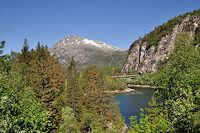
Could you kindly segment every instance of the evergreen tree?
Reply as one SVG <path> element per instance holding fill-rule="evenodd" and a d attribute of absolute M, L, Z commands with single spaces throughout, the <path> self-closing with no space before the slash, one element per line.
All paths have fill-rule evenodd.
<path fill-rule="evenodd" d="M 31 53 L 29 49 L 29 46 L 27 38 L 26 40 L 25 38 L 23 46 L 20 53 L 18 53 L 14 56 L 12 56 L 14 60 L 16 63 L 16 65 L 14 66 L 19 66 L 15 68 L 18 69 L 15 71 L 19 71 L 21 75 L 22 79 L 21 82 L 22 86 L 29 86 L 30 82 L 29 76 L 30 74 L 30 62 L 32 58 L 31 57 Z M 17 64 L 18 62 L 18 65 Z"/>
<path fill-rule="evenodd" d="M 100 76 L 100 72 L 99 74 L 95 66 L 91 66 L 89 67 L 85 70 L 85 71 L 83 75 L 83 81 L 82 85 L 83 83 L 84 99 L 84 106 L 88 109 L 86 110 L 91 110 L 89 111 L 94 112 L 96 109 L 98 98 L 97 100 L 98 93 L 100 90 L 101 85 Z"/>
<path fill-rule="evenodd" d="M 79 119 L 80 119 L 81 108 L 82 108 L 83 93 L 79 85 L 78 80 L 78 74 L 76 68 L 75 62 L 73 58 L 72 58 L 69 65 L 67 69 L 67 86 L 66 90 L 67 96 L 67 106 L 71 107 L 72 108 L 74 112 L 76 117 Z"/>
<path fill-rule="evenodd" d="M 95 66 L 91 66 L 87 68 L 86 69 L 82 78 L 82 85 L 84 93 L 84 100 L 83 104 L 84 108 L 83 121 L 82 130 L 83 132 L 90 131 L 90 130 L 96 132 L 102 132 L 108 129 L 107 124 L 112 121 L 117 121 L 119 120 L 119 116 L 118 118 L 115 108 L 114 101 L 112 98 L 112 96 L 107 93 L 105 93 L 105 84 L 104 84 L 102 75 L 97 69 Z M 95 116 L 96 120 L 93 119 Z"/>
<path fill-rule="evenodd" d="M 49 131 L 48 127 L 50 126 L 49 116 L 48 112 L 44 111 L 40 104 L 37 101 L 30 87 L 26 88 L 21 88 L 20 82 L 21 76 L 20 76 L 18 71 L 12 71 L 14 70 L 13 68 L 9 74 L 2 72 L 0 74 L 0 123 L 1 129 L 0 127 L 0 132 L 14 132 L 12 133 L 19 132 L 47 132 Z"/>
<path fill-rule="evenodd" d="M 3 42 L 0 42 L 0 65 L 1 71 L 4 69 L 3 65 L 4 67 L 3 63 L 4 65 L 3 60 L 3 56 L 1 56 L 3 54 L 3 50 L 1 49 L 3 49 L 5 45 L 5 41 L 1 41 Z"/>
<path fill-rule="evenodd" d="M 4 71 L 8 74 L 11 68 L 10 57 L 10 55 L 6 54 L 7 55 L 3 55 L 3 49 L 5 46 L 5 41 L 1 41 L 3 42 L 0 42 L 0 68 L 1 70 L 0 71 Z"/>
<path fill-rule="evenodd" d="M 3 54 L 3 50 L 1 49 L 3 49 L 5 45 L 5 41 L 1 41 L 3 42 L 0 42 L 0 55 Z"/>
<path fill-rule="evenodd" d="M 112 102 L 112 96 L 107 93 L 105 93 L 106 88 L 105 88 L 106 86 L 103 79 L 103 75 L 100 73 L 96 67 L 97 66 L 91 66 L 86 69 L 86 70 L 83 77 L 83 88 L 85 93 L 85 97 L 86 101 L 85 105 L 88 109 L 92 107 L 93 105 L 93 108 L 96 112 L 97 113 L 105 116 L 107 112 L 108 113 L 110 109 L 111 108 L 109 108 Z"/>
<path fill-rule="evenodd" d="M 38 44 L 36 50 L 32 51 L 33 53 L 33 59 L 31 62 L 31 85 L 33 86 L 34 90 L 35 93 L 39 101 L 42 103 L 46 110 L 51 112 L 52 124 L 52 130 L 56 129 L 58 126 L 59 121 L 61 116 L 61 108 L 62 98 L 61 96 L 63 83 L 64 81 L 63 72 L 61 67 L 57 60 L 52 56 L 50 54 L 48 50 L 47 46 L 45 46 Z"/>
<path fill-rule="evenodd" d="M 19 56 L 19 61 L 23 63 L 28 64 L 30 60 L 30 54 L 28 40 L 26 39 L 25 38 L 23 46 L 21 50 L 21 54 Z"/>
<path fill-rule="evenodd" d="M 77 128 L 78 123 L 76 118 L 73 112 L 73 108 L 72 110 L 71 108 L 67 106 L 63 108 L 62 111 L 62 120 L 59 126 L 59 131 L 63 133 L 79 133 L 78 126 Z"/>

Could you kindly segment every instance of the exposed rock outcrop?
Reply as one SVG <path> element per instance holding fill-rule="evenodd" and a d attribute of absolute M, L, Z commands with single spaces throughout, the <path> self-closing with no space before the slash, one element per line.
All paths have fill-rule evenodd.
<path fill-rule="evenodd" d="M 143 38 L 138 40 L 133 43 L 129 50 L 128 57 L 127 55 L 126 61 L 122 69 L 122 73 L 129 73 L 130 71 L 134 71 L 144 73 L 149 73 L 154 72 L 163 66 L 166 62 L 170 54 L 173 50 L 175 46 L 176 36 L 184 32 L 189 32 L 192 38 L 193 37 L 194 37 L 197 32 L 199 32 L 200 28 L 200 10 L 194 12 L 183 15 L 176 18 L 174 19 L 180 19 L 173 25 L 169 25 L 173 28 L 172 29 L 169 33 L 163 36 L 159 37 L 159 41 L 154 45 L 150 45 L 150 48 L 148 43 L 149 43 L 147 39 L 145 41 L 145 37 L 149 35 L 147 35 Z M 166 31 L 164 30 L 168 30 L 167 28 L 163 29 L 162 30 L 162 26 L 158 27 L 161 33 Z M 155 29 L 156 30 L 149 34 L 157 34 L 154 32 L 158 32 L 159 31 Z M 166 23 L 162 25 L 163 27 L 168 24 Z"/>

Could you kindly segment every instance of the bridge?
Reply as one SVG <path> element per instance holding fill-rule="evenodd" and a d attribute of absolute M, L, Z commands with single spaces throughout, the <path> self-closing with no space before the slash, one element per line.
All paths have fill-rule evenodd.
<path fill-rule="evenodd" d="M 124 75 L 126 74 L 123 75 L 111 76 L 112 78 L 121 79 L 126 83 L 127 83 L 128 86 L 129 82 L 130 84 L 133 79 L 134 81 L 134 79 L 139 77 L 141 75 Z"/>
<path fill-rule="evenodd" d="M 139 88 L 146 88 L 153 89 L 164 88 L 160 86 L 156 86 L 144 85 L 139 85 L 131 84 L 131 82 L 134 78 L 138 78 L 140 75 L 120 75 L 116 76 L 111 76 L 112 78 L 123 79 L 125 83 L 126 83 L 128 88 L 136 89 Z"/>
<path fill-rule="evenodd" d="M 140 75 L 119 75 L 115 76 L 110 76 L 114 78 L 125 79 L 131 78 L 132 79 L 138 77 Z"/>

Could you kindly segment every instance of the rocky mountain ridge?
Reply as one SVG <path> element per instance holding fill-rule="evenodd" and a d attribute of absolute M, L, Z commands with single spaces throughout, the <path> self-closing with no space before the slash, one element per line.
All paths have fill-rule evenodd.
<path fill-rule="evenodd" d="M 170 54 L 173 50 L 175 46 L 176 36 L 184 32 L 189 32 L 190 36 L 195 40 L 200 34 L 200 10 L 197 10 L 190 13 L 187 13 L 174 18 L 174 19 L 170 20 L 162 25 L 156 28 L 156 29 L 145 36 L 144 37 L 137 40 L 132 44 L 129 50 L 128 55 L 122 69 L 122 73 L 128 73 L 132 71 L 134 71 L 140 73 L 149 73 L 154 72 L 163 67 L 166 63 L 167 59 L 168 59 Z M 193 45 L 197 45 L 199 44 L 195 44 Z"/>
<path fill-rule="evenodd" d="M 100 48 L 105 50 L 106 51 L 123 51 L 123 50 L 117 47 L 113 46 L 109 44 L 107 44 L 101 41 L 96 41 L 85 38 L 75 35 L 71 35 L 69 36 L 68 36 L 57 43 L 57 44 L 61 44 L 60 43 L 64 45 L 86 45 Z"/>
<path fill-rule="evenodd" d="M 123 62 L 125 59 L 126 55 L 126 51 L 124 50 L 101 41 L 96 41 L 82 37 L 75 35 L 70 35 L 59 41 L 49 49 L 50 52 L 57 57 L 60 63 L 64 65 L 67 65 L 71 59 L 73 57 L 79 67 L 83 68 L 89 65 L 95 64 L 96 65 L 101 67 L 108 66 L 122 66 Z"/>

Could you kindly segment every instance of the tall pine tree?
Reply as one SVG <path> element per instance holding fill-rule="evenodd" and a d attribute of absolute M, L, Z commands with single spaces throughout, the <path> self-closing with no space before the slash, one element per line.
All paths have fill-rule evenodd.
<path fill-rule="evenodd" d="M 26 40 L 25 38 L 24 43 L 22 47 L 21 52 L 16 54 L 16 56 L 13 56 L 13 60 L 16 62 L 15 67 L 16 71 L 19 71 L 21 75 L 22 79 L 21 81 L 21 85 L 24 89 L 25 86 L 29 86 L 30 84 L 29 73 L 30 75 L 30 62 L 32 58 L 31 57 L 31 53 L 29 49 L 29 46 L 27 38 Z"/>
<path fill-rule="evenodd" d="M 86 115 L 84 119 L 84 123 L 82 127 L 82 131 L 85 132 L 90 131 L 91 129 L 96 131 L 96 129 L 100 128 L 100 131 L 104 131 L 104 129 L 108 128 L 107 125 L 111 122 L 117 119 L 118 121 L 119 117 L 117 115 L 116 108 L 113 103 L 113 101 L 112 96 L 111 96 L 107 93 L 105 93 L 105 86 L 104 84 L 102 75 L 95 66 L 91 66 L 87 68 L 83 74 L 82 86 L 84 94 L 84 100 L 83 104 L 84 108 L 84 114 L 82 115 Z M 96 118 L 95 121 L 89 117 L 94 117 Z"/>
<path fill-rule="evenodd" d="M 83 94 L 81 89 L 79 85 L 78 78 L 78 74 L 76 69 L 76 65 L 74 59 L 72 58 L 69 65 L 67 69 L 67 84 L 66 88 L 67 100 L 67 106 L 71 107 L 73 110 L 75 114 L 75 115 L 78 119 L 78 120 L 80 119 L 80 115 L 82 106 L 82 102 Z"/>
<path fill-rule="evenodd" d="M 61 106 L 62 98 L 61 99 L 62 87 L 64 82 L 64 78 L 62 69 L 60 65 L 56 59 L 52 56 L 51 56 L 47 46 L 45 46 L 38 44 L 36 50 L 33 50 L 33 59 L 31 62 L 31 84 L 38 99 L 43 105 L 46 110 L 51 112 L 52 124 L 52 131 L 56 129 L 57 128 L 59 123 L 61 110 Z"/>
<path fill-rule="evenodd" d="M 21 62 L 27 64 L 28 64 L 31 59 L 30 56 L 29 46 L 27 38 L 26 40 L 25 38 L 23 46 L 21 50 L 21 54 L 19 56 L 19 62 Z"/>
<path fill-rule="evenodd" d="M 0 42 L 0 55 L 3 54 L 3 50 L 1 49 L 3 49 L 5 45 L 5 41 L 1 41 L 3 42 Z"/>

